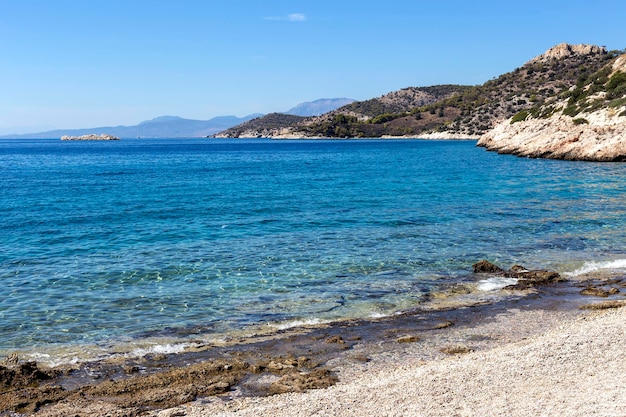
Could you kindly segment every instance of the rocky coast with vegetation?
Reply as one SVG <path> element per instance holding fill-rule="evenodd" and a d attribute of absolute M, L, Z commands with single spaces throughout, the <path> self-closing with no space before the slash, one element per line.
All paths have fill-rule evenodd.
<path fill-rule="evenodd" d="M 424 87 L 410 87 L 368 100 L 354 102 L 323 115 L 312 117 L 297 117 L 276 113 L 257 118 L 219 133 L 214 137 L 233 138 L 315 139 L 322 138 L 412 138 L 435 139 L 479 139 L 479 145 L 495 151 L 523 156 L 563 159 L 603 161 L 623 161 L 626 157 L 624 137 L 626 114 L 626 72 L 624 51 L 608 51 L 603 46 L 563 44 L 555 46 L 512 71 L 496 77 L 479 86 L 443 85 Z"/>
<path fill-rule="evenodd" d="M 626 53 L 616 58 L 599 70 L 590 74 L 581 75 L 576 83 L 560 94 L 528 110 L 522 110 L 512 117 L 502 122 L 479 139 L 478 145 L 497 152 L 514 154 L 519 156 L 574 160 L 603 161 L 626 161 Z M 558 59 L 559 55 L 553 54 L 549 59 Z"/>

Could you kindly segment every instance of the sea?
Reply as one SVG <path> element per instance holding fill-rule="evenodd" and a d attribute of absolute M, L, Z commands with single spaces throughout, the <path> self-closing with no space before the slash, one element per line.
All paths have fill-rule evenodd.
<path fill-rule="evenodd" d="M 214 342 L 238 335 L 276 331 L 293 326 L 389 316 L 420 307 L 448 289 L 463 283 L 477 300 L 509 296 L 501 289 L 512 282 L 473 274 L 471 265 L 483 258 L 507 268 L 517 263 L 533 269 L 552 269 L 570 277 L 601 270 L 626 273 L 626 164 L 531 159 L 493 153 L 476 146 L 476 141 L 371 140 L 141 139 L 113 141 L 0 140 L 0 358 L 12 353 L 54 365 L 113 355 L 136 355 L 183 350 L 192 341 Z"/>

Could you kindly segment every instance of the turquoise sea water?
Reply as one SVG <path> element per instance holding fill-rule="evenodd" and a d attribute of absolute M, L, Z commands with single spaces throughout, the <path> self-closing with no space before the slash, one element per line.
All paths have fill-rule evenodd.
<path fill-rule="evenodd" d="M 486 152 L 472 141 L 290 141 L 185 139 L 157 140 L 140 139 L 102 142 L 63 142 L 56 140 L 0 140 L 0 356 L 10 351 L 42 352 L 61 347 L 90 345 L 106 348 L 125 342 L 209 337 L 258 326 L 389 314 L 419 305 L 430 292 L 458 282 L 472 281 L 471 264 L 483 258 L 508 266 L 517 262 L 533 268 L 551 268 L 567 273 L 609 266 L 626 270 L 626 165 L 526 159 Z"/>

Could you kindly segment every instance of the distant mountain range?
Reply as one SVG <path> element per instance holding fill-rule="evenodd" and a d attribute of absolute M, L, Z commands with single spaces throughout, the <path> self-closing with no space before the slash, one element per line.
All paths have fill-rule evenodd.
<path fill-rule="evenodd" d="M 325 113 L 332 111 L 341 107 L 355 102 L 355 100 L 346 98 L 337 98 L 327 99 L 323 98 L 310 102 L 301 103 L 284 113 L 291 115 L 307 117 L 312 116 L 319 116 Z"/>
<path fill-rule="evenodd" d="M 241 118 L 233 116 L 216 117 L 209 120 L 198 120 L 186 119 L 174 116 L 162 116 L 131 126 L 115 126 L 78 129 L 61 129 L 35 133 L 1 136 L 1 138 L 59 138 L 64 135 L 75 136 L 104 133 L 122 138 L 148 137 L 152 138 L 165 137 L 205 137 L 220 131 L 261 116 L 261 114 L 252 114 Z"/>
<path fill-rule="evenodd" d="M 93 134 L 99 135 L 103 133 L 123 138 L 129 138 L 144 137 L 148 138 L 199 137 L 205 137 L 262 116 L 264 114 L 252 114 L 241 118 L 234 116 L 225 116 L 217 117 L 207 120 L 200 120 L 186 119 L 175 116 L 162 116 L 130 126 L 110 126 L 79 129 L 59 129 L 33 133 L 5 135 L 0 137 L 5 139 L 22 138 L 59 138 L 64 135 L 71 136 L 79 136 Z M 305 116 L 316 116 L 336 109 L 347 104 L 354 102 L 354 100 L 343 98 L 333 98 L 331 99 L 321 99 L 310 102 L 301 103 L 284 113 L 287 114 Z"/>

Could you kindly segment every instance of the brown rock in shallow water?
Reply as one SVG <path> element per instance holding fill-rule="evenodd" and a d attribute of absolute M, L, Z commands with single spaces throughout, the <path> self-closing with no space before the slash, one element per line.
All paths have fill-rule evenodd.
<path fill-rule="evenodd" d="M 490 273 L 509 278 L 515 278 L 519 280 L 516 284 L 505 287 L 505 289 L 514 290 L 524 290 L 539 285 L 546 285 L 558 282 L 566 281 L 566 279 L 560 276 L 557 272 L 542 270 L 530 270 L 520 265 L 515 265 L 509 270 L 505 270 L 486 260 L 482 260 L 473 265 L 474 273 Z"/>
<path fill-rule="evenodd" d="M 597 287 L 588 287 L 580 291 L 580 294 L 583 295 L 593 296 L 606 298 L 610 295 L 613 295 L 619 293 L 619 290 L 616 288 L 612 288 L 609 290 Z"/>
<path fill-rule="evenodd" d="M 499 273 L 504 272 L 504 270 L 496 265 L 490 262 L 485 260 L 482 260 L 472 265 L 475 274 L 476 273 Z"/>
<path fill-rule="evenodd" d="M 510 268 L 510 271 L 515 272 L 524 272 L 528 271 L 526 268 L 520 265 L 515 265 Z"/>
<path fill-rule="evenodd" d="M 535 271 L 527 271 L 516 273 L 507 273 L 506 276 L 518 278 L 517 284 L 511 285 L 504 288 L 508 289 L 515 289 L 524 290 L 539 285 L 546 285 L 566 281 L 566 279 L 561 277 L 557 272 L 541 270 L 537 270 Z"/>

